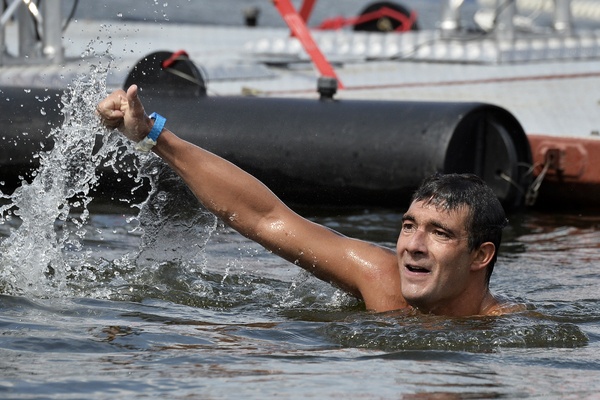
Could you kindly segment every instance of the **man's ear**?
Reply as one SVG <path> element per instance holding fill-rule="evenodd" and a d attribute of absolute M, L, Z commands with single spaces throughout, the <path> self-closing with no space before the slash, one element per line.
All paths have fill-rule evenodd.
<path fill-rule="evenodd" d="M 475 271 L 486 268 L 493 258 L 496 250 L 495 245 L 491 242 L 486 242 L 482 244 L 475 252 L 474 258 L 471 265 L 471 270 Z"/>

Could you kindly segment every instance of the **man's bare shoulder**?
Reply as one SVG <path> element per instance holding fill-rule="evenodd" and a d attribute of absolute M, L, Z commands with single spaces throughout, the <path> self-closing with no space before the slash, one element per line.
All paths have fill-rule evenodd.
<path fill-rule="evenodd" d="M 368 250 L 370 254 L 369 258 L 370 262 L 363 265 L 361 269 L 360 290 L 361 296 L 365 303 L 366 308 L 371 311 L 380 312 L 406 308 L 408 305 L 401 294 L 401 287 L 396 250 L 376 244 L 370 243 Z"/>
<path fill-rule="evenodd" d="M 526 305 L 524 304 L 504 299 L 502 300 L 498 300 L 496 304 L 486 309 L 482 314 L 486 316 L 498 316 L 515 313 L 526 311 L 527 309 Z"/>

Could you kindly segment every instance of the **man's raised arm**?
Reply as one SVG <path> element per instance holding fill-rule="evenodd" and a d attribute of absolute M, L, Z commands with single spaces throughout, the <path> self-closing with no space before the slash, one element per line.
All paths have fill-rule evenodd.
<path fill-rule="evenodd" d="M 303 218 L 290 209 L 262 183 L 252 176 L 221 157 L 181 139 L 167 129 L 163 129 L 152 150 L 170 165 L 185 182 L 204 206 L 241 234 L 259 243 L 269 250 L 293 263 L 365 300 L 369 309 L 394 309 L 395 305 L 381 306 L 390 302 L 398 303 L 393 294 L 386 296 L 385 292 L 393 292 L 392 286 L 400 283 L 394 278 L 396 258 L 393 252 L 363 241 L 348 238 Z M 126 91 L 116 91 L 98 105 L 98 112 L 105 126 L 118 129 L 129 139 L 138 142 L 145 138 L 152 128 L 154 122 L 146 115 L 135 85 Z M 384 281 L 387 289 L 380 287 L 382 275 L 393 275 Z"/>

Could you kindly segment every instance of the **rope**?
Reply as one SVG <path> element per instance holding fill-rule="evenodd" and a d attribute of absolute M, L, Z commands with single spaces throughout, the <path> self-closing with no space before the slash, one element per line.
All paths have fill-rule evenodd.
<path fill-rule="evenodd" d="M 529 187 L 525 197 L 525 206 L 533 206 L 537 199 L 539 192 L 540 187 L 550 167 L 550 163 L 545 163 L 543 168 L 539 175 L 536 178 Z"/>

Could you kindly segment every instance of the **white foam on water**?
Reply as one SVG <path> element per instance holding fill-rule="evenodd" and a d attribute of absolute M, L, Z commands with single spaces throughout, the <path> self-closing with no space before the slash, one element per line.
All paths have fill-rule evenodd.
<path fill-rule="evenodd" d="M 49 133 L 55 144 L 52 149 L 38 153 L 40 164 L 31 183 L 24 181 L 11 196 L 1 194 L 2 199 L 8 199 L 8 204 L 0 207 L 0 224 L 16 218 L 21 222 L 0 245 L 0 287 L 5 293 L 47 296 L 64 289 L 66 276 L 74 272 L 68 259 L 73 257 L 85 258 L 85 252 L 81 252 L 86 223 L 89 216 L 88 205 L 92 199 L 89 192 L 98 182 L 97 168 L 103 159 L 119 157 L 116 150 L 121 139 L 116 133 L 109 133 L 101 125 L 95 110 L 98 102 L 106 96 L 105 82 L 110 60 L 90 57 L 90 73 L 75 80 L 68 88 L 62 97 L 64 123 Z"/>

